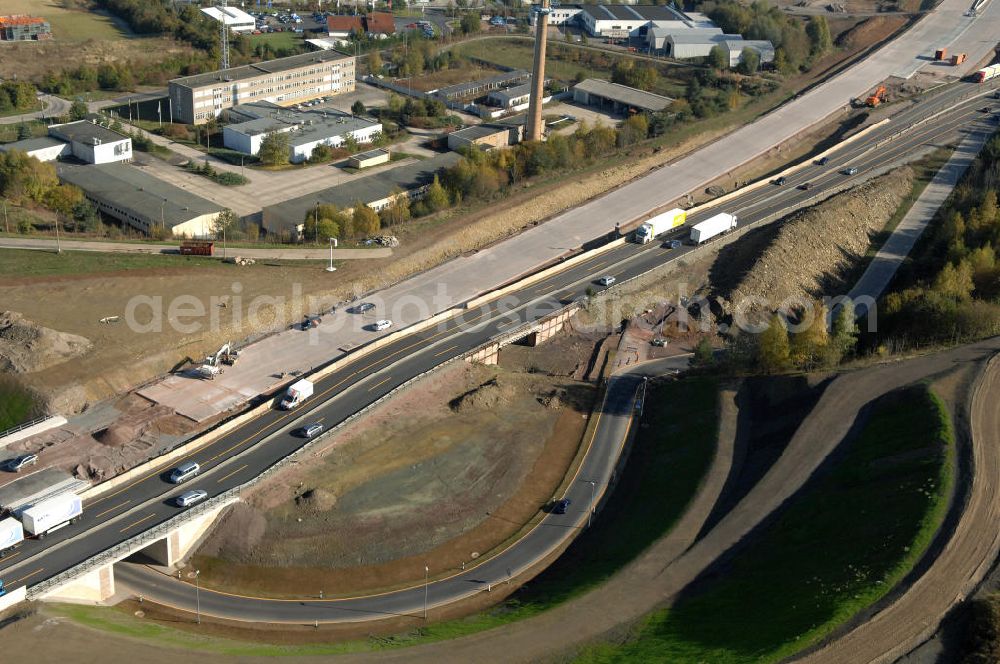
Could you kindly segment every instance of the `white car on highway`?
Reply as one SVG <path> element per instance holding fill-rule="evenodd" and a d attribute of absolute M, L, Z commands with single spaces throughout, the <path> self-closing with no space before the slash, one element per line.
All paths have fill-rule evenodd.
<path fill-rule="evenodd" d="M 176 506 L 183 508 L 189 507 L 207 498 L 209 494 L 204 490 L 198 489 L 185 492 L 176 498 Z"/>

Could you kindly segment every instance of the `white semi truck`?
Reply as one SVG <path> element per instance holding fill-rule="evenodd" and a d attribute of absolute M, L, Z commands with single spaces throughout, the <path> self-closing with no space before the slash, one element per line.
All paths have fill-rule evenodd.
<path fill-rule="evenodd" d="M 300 379 L 294 383 L 288 388 L 285 396 L 280 405 L 282 409 L 289 410 L 293 409 L 297 407 L 313 394 L 314 388 L 312 383 L 308 380 L 304 379 Z"/>
<path fill-rule="evenodd" d="M 734 215 L 727 213 L 720 213 L 708 219 L 693 226 L 691 230 L 690 240 L 691 244 L 699 245 L 715 237 L 728 232 L 736 228 L 739 219 Z"/>
<path fill-rule="evenodd" d="M 40 539 L 45 537 L 48 533 L 75 522 L 82 513 L 82 500 L 76 493 L 66 492 L 45 499 L 23 510 L 20 515 L 21 521 L 25 532 Z"/>
<path fill-rule="evenodd" d="M 24 540 L 24 532 L 22 524 L 18 519 L 11 517 L 0 520 L 0 558 L 4 557 L 11 552 L 11 549 Z"/>
<path fill-rule="evenodd" d="M 684 224 L 686 220 L 686 211 L 682 209 L 676 208 L 657 215 L 651 218 L 639 226 L 635 232 L 635 241 L 640 244 L 645 244 L 652 241 L 655 237 L 668 230 Z"/>

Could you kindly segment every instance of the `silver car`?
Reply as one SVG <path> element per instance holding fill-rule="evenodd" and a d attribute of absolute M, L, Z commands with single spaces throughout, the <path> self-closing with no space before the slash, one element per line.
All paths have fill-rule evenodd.
<path fill-rule="evenodd" d="M 199 489 L 185 492 L 176 498 L 175 502 L 178 507 L 185 508 L 193 505 L 204 500 L 208 497 L 207 491 Z"/>
<path fill-rule="evenodd" d="M 200 473 L 200 467 L 197 463 L 191 462 L 186 462 L 177 467 L 169 476 L 170 482 L 177 484 L 181 483 L 196 476 Z"/>

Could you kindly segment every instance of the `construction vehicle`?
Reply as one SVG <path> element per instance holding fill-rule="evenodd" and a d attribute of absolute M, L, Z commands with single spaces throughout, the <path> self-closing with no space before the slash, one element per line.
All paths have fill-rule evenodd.
<path fill-rule="evenodd" d="M 947 57 L 947 48 L 936 49 L 934 59 L 937 61 L 944 61 Z"/>
<path fill-rule="evenodd" d="M 956 66 L 965 62 L 967 55 L 964 53 L 959 53 L 951 56 L 950 63 L 952 66 Z"/>
<path fill-rule="evenodd" d="M 212 380 L 224 371 L 223 365 L 234 365 L 239 357 L 238 351 L 232 347 L 231 343 L 225 343 L 217 352 L 210 356 L 206 357 L 202 365 L 198 367 L 197 372 L 200 377 Z"/>
<path fill-rule="evenodd" d="M 887 91 L 884 85 L 879 85 L 871 96 L 866 99 L 865 105 L 869 107 L 874 108 L 878 106 L 886 101 Z"/>

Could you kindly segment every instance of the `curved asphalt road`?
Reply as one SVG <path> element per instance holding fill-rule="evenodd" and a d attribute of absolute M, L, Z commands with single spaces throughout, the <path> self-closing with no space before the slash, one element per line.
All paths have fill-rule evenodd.
<path fill-rule="evenodd" d="M 427 607 L 431 609 L 478 594 L 519 575 L 562 546 L 587 524 L 592 497 L 599 502 L 626 441 L 640 404 L 643 377 L 685 370 L 689 360 L 687 355 L 646 363 L 610 379 L 604 401 L 596 413 L 598 420 L 584 459 L 565 495 L 572 501 L 565 515 L 549 513 L 521 539 L 498 555 L 469 570 L 436 580 L 427 587 Z M 422 585 L 379 595 L 342 599 L 284 599 L 254 598 L 200 589 L 201 614 L 244 621 L 303 624 L 317 622 L 354 622 L 396 616 L 421 616 L 424 608 L 425 589 Z M 125 564 L 116 567 L 116 579 L 153 602 L 195 612 L 197 601 L 195 586 L 144 566 Z"/>
<path fill-rule="evenodd" d="M 438 329 L 409 335 L 338 370 L 317 385 L 317 394 L 297 412 L 270 411 L 190 456 L 203 467 L 203 475 L 183 488 L 204 488 L 214 496 L 256 477 L 304 442 L 290 433 L 305 422 L 321 421 L 329 429 L 403 383 L 453 357 L 457 357 L 527 320 L 537 320 L 585 293 L 593 278 L 603 274 L 615 274 L 620 282 L 683 256 L 693 248 L 666 249 L 657 242 L 644 246 L 627 244 L 590 258 L 511 295 L 441 324 Z M 961 83 L 899 114 L 898 118 L 861 140 L 834 153 L 826 166 L 807 165 L 790 177 L 786 187 L 765 186 L 730 199 L 722 208 L 740 214 L 741 227 L 817 196 L 820 192 L 842 186 L 850 178 L 836 172 L 847 164 L 859 167 L 855 182 L 895 158 L 925 147 L 928 141 L 949 139 L 973 125 L 983 126 L 987 116 L 974 110 L 983 103 L 978 98 L 959 103 L 960 98 L 984 88 Z M 36 584 L 178 514 L 171 501 L 182 490 L 164 481 L 172 465 L 160 470 L 87 504 L 81 522 L 58 531 L 42 541 L 29 540 L 0 563 L 0 576 L 10 588 Z M 507 551 L 508 559 L 520 561 L 547 548 L 536 539 Z M 873 143 L 905 128 L 909 134 L 875 150 L 867 150 Z M 941 117 L 916 128 L 913 124 L 937 111 L 946 111 Z M 809 181 L 813 186 L 809 192 L 793 188 L 795 183 Z M 706 210 L 692 216 L 691 223 L 706 218 L 714 211 Z M 687 231 L 683 227 L 669 235 L 680 239 Z M 387 602 L 387 613 L 403 607 Z M 501 562 L 504 570 L 518 566 Z M 552 531 L 552 523 L 539 530 Z M 444 595 L 435 595 L 432 604 Z"/>

